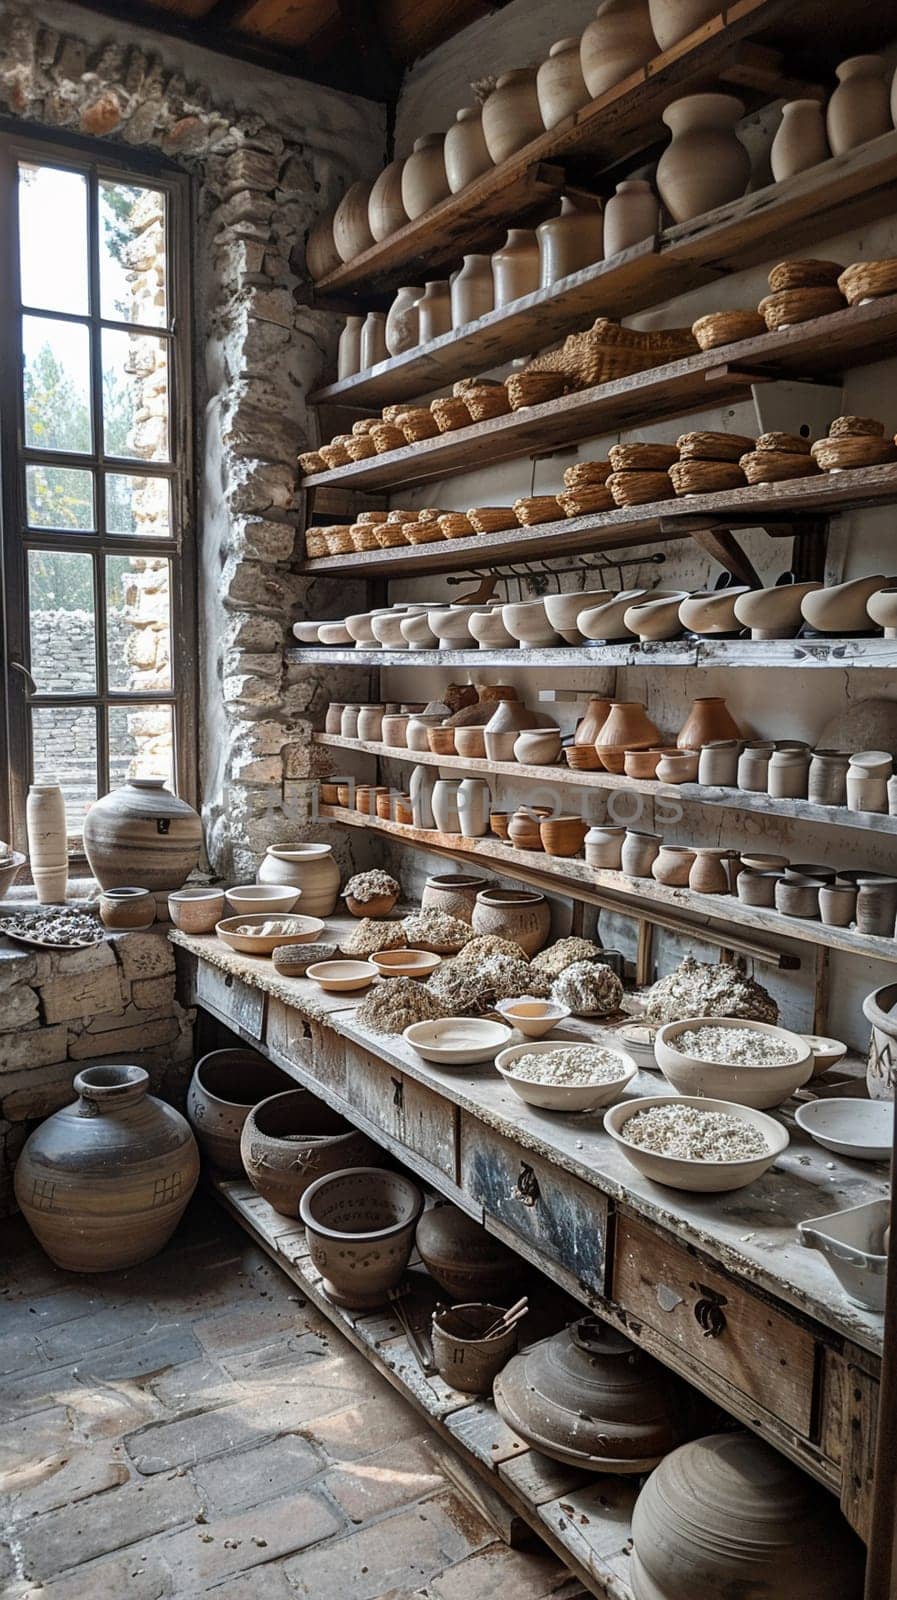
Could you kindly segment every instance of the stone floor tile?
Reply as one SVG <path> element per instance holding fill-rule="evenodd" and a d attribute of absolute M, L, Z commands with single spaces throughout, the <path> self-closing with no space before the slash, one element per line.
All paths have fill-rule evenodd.
<path fill-rule="evenodd" d="M 239 1383 L 229 1375 L 222 1364 L 203 1358 L 193 1361 L 189 1361 L 166 1370 L 160 1376 L 152 1378 L 147 1385 L 148 1390 L 168 1412 L 194 1411 L 199 1405 L 210 1406 L 231 1403 L 240 1397 L 241 1389 Z"/>
<path fill-rule="evenodd" d="M 183 1415 L 172 1421 L 153 1423 L 127 1438 L 126 1445 L 130 1457 L 140 1473 L 153 1474 L 259 1444 L 278 1435 L 295 1432 L 312 1419 L 345 1406 L 352 1392 L 294 1384 L 292 1388 L 279 1387 L 271 1391 L 256 1390 L 234 1404 L 191 1416 Z"/>
<path fill-rule="evenodd" d="M 179 1331 L 179 1321 L 162 1317 L 146 1301 L 102 1308 L 93 1314 L 76 1318 L 59 1326 L 44 1330 L 41 1335 L 41 1347 L 50 1361 L 59 1364 L 77 1360 L 80 1366 L 97 1351 L 105 1358 L 117 1346 L 137 1338 L 144 1339 L 167 1335 Z"/>
<path fill-rule="evenodd" d="M 40 1295 L 25 1295 L 13 1300 L 0 1300 L 0 1319 L 6 1334 L 26 1331 L 35 1332 L 99 1312 L 111 1302 L 109 1296 L 92 1286 L 82 1286 L 82 1280 L 78 1279 L 65 1286 Z"/>
<path fill-rule="evenodd" d="M 176 1600 L 171 1574 L 155 1550 L 154 1544 L 134 1547 L 121 1555 L 92 1562 L 45 1585 L 24 1588 L 20 1600 L 169 1600 Z"/>
<path fill-rule="evenodd" d="M 302 1430 L 310 1438 L 319 1443 L 333 1461 L 354 1461 L 420 1434 L 422 1426 L 421 1418 L 387 1383 L 371 1372 L 371 1388 L 381 1385 L 368 1400 L 359 1402 L 316 1421 Z"/>
<path fill-rule="evenodd" d="M 331 1497 L 339 1503 L 353 1522 L 361 1523 L 418 1500 L 443 1488 L 444 1481 L 428 1449 L 426 1436 L 422 1435 L 333 1470 L 324 1478 L 324 1485 Z"/>
<path fill-rule="evenodd" d="M 52 1364 L 42 1349 L 36 1330 L 32 1331 L 24 1328 L 0 1336 L 0 1376 L 31 1370 L 37 1367 L 49 1368 Z"/>
<path fill-rule="evenodd" d="M 547 1600 L 558 1595 L 559 1589 L 570 1582 L 569 1574 L 554 1557 L 546 1552 L 512 1550 L 502 1543 L 496 1543 L 434 1577 L 429 1585 L 433 1600 L 504 1600 L 511 1595 L 517 1600 Z"/>
<path fill-rule="evenodd" d="M 96 1447 L 69 1447 L 66 1455 L 52 1455 L 25 1463 L 0 1475 L 0 1522 L 13 1522 L 18 1518 L 34 1516 L 124 1484 L 130 1477 L 128 1466 L 107 1444 Z"/>
<path fill-rule="evenodd" d="M 422 1503 L 419 1507 L 377 1521 L 322 1549 L 312 1549 L 284 1564 L 286 1573 L 302 1600 L 374 1600 L 390 1589 L 401 1585 L 418 1587 L 475 1549 L 494 1540 L 494 1533 L 471 1511 L 470 1522 L 477 1526 L 473 1538 L 463 1532 L 455 1506 L 450 1515 L 446 1507 L 455 1497 L 448 1494 Z"/>
<path fill-rule="evenodd" d="M 10 1541 L 25 1578 L 43 1581 L 98 1557 L 115 1552 L 157 1533 L 192 1521 L 200 1507 L 196 1491 L 187 1477 L 172 1477 L 134 1483 L 29 1520 L 12 1530 Z"/>
<path fill-rule="evenodd" d="M 321 1496 L 311 1493 L 299 1493 L 260 1505 L 239 1514 L 212 1520 L 175 1534 L 161 1542 L 161 1553 L 174 1574 L 177 1595 L 188 1593 L 313 1545 L 326 1558 L 329 1537 L 342 1528 L 339 1515 Z"/>
<path fill-rule="evenodd" d="M 215 1600 L 296 1600 L 295 1592 L 290 1585 L 280 1564 L 268 1563 L 262 1570 L 257 1569 L 220 1584 L 205 1592 Z M 132 1600 L 129 1594 L 123 1600 Z"/>
<path fill-rule="evenodd" d="M 301 1308 L 288 1300 L 270 1299 L 256 1299 L 253 1303 L 221 1312 L 215 1316 L 196 1321 L 193 1325 L 195 1336 L 208 1354 L 216 1355 L 241 1349 L 253 1343 L 266 1343 L 276 1336 L 288 1336 L 307 1331 Z"/>
<path fill-rule="evenodd" d="M 266 1387 L 278 1383 L 295 1384 L 297 1367 L 316 1362 L 315 1371 L 304 1374 L 304 1381 L 319 1382 L 326 1374 L 326 1362 L 331 1349 L 317 1330 L 281 1337 L 273 1342 L 253 1349 L 222 1357 L 220 1364 L 236 1383 L 248 1387 L 262 1381 Z"/>
<path fill-rule="evenodd" d="M 17 1472 L 51 1457 L 60 1456 L 71 1446 L 73 1437 L 73 1422 L 68 1408 L 62 1405 L 52 1405 L 43 1409 L 30 1412 L 23 1416 L 10 1418 L 0 1430 L 0 1491 L 5 1492 L 3 1477 L 7 1472 Z"/>
<path fill-rule="evenodd" d="M 259 1446 L 202 1463 L 192 1473 L 207 1513 L 217 1516 L 251 1507 L 265 1501 L 283 1497 L 320 1473 L 322 1462 L 321 1454 L 303 1438 L 287 1435 Z"/>

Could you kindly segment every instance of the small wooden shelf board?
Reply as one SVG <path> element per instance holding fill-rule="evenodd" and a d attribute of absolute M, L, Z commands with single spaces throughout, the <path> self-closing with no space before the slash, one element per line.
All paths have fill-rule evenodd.
<path fill-rule="evenodd" d="M 289 647 L 285 657 L 291 663 L 378 669 L 398 667 L 439 670 L 450 668 L 558 668 L 589 669 L 637 667 L 724 668 L 731 670 L 784 669 L 794 667 L 828 669 L 859 669 L 893 671 L 897 666 L 897 641 L 880 638 L 815 638 L 771 641 L 708 638 L 642 643 L 635 641 L 580 647 L 397 651 L 319 646 Z"/>

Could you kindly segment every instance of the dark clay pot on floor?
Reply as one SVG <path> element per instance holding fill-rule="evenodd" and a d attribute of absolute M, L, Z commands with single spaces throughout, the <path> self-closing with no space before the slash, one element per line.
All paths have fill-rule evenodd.
<path fill-rule="evenodd" d="M 196 1064 L 187 1095 L 187 1113 L 204 1157 L 219 1173 L 231 1176 L 243 1176 L 243 1167 L 240 1154 L 240 1140 L 244 1123 L 251 1109 L 261 1101 L 292 1087 L 292 1079 L 257 1052 L 248 1048 L 233 1048 L 213 1051 L 203 1056 Z"/>
<path fill-rule="evenodd" d="M 295 1088 L 266 1099 L 250 1111 L 243 1126 L 239 1149 L 244 1170 L 255 1190 L 282 1215 L 298 1219 L 300 1197 L 315 1180 L 333 1171 L 374 1164 L 379 1154 L 373 1143 L 341 1116 L 307 1090 Z"/>

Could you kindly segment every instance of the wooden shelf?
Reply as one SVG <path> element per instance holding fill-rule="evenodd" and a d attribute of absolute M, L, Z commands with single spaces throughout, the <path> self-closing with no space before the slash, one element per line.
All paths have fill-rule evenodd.
<path fill-rule="evenodd" d="M 675 889 L 618 872 L 589 868 L 581 858 L 552 858 L 541 852 L 521 851 L 491 838 L 472 839 L 397 824 L 338 806 L 320 806 L 321 817 L 391 838 L 400 844 L 457 860 L 488 865 L 500 875 L 535 885 L 543 890 L 615 909 L 621 913 L 651 921 L 651 907 L 673 909 L 694 935 L 724 945 L 726 937 L 719 926 L 709 934 L 712 924 L 727 925 L 888 962 L 897 962 L 897 944 L 893 938 L 864 935 L 850 929 L 830 927 L 804 919 L 787 917 L 775 911 L 745 905 L 734 896 L 701 894 L 687 889 Z"/>
<path fill-rule="evenodd" d="M 782 483 L 748 486 L 728 491 L 684 497 L 472 537 L 315 558 L 305 562 L 301 570 L 309 574 L 345 572 L 357 577 L 480 569 L 535 558 L 541 559 L 576 552 L 598 552 L 686 538 L 709 528 L 761 527 L 831 516 L 847 510 L 887 504 L 897 499 L 897 463 L 832 473 Z"/>
<path fill-rule="evenodd" d="M 378 669 L 396 667 L 436 670 L 451 668 L 495 669 L 548 668 L 599 669 L 607 667 L 711 667 L 740 670 L 801 668 L 897 670 L 897 641 L 875 638 L 857 639 L 819 638 L 766 641 L 742 639 L 689 639 L 643 644 L 633 641 L 587 647 L 563 647 L 548 649 L 456 650 L 397 651 L 326 647 L 297 647 L 286 650 L 286 659 L 291 663 Z"/>
<path fill-rule="evenodd" d="M 897 817 L 850 811 L 846 806 L 815 805 L 806 800 L 775 799 L 766 794 L 755 794 L 732 787 L 707 786 L 696 783 L 672 785 L 655 780 L 638 780 L 601 771 L 572 771 L 565 763 L 549 766 L 444 756 L 320 733 L 314 735 L 314 742 L 321 746 L 416 765 L 422 764 L 477 775 L 502 777 L 549 786 L 580 787 L 593 790 L 617 791 L 718 808 L 852 830 L 870 835 L 897 835 Z"/>

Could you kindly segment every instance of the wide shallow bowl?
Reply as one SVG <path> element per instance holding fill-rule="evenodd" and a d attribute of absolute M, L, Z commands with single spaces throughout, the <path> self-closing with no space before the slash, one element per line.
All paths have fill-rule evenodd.
<path fill-rule="evenodd" d="M 512 1036 L 512 1030 L 507 1026 L 484 1019 L 463 1018 L 444 1018 L 410 1024 L 403 1032 L 403 1037 L 422 1058 L 440 1065 L 457 1066 L 491 1061 Z"/>
<path fill-rule="evenodd" d="M 300 1197 L 300 1211 L 313 1263 L 322 1274 L 324 1290 L 336 1304 L 359 1308 L 382 1304 L 405 1270 L 414 1240 L 414 1232 L 425 1200 L 420 1190 L 405 1175 L 375 1167 L 362 1167 L 330 1173 L 318 1179 Z"/>
<path fill-rule="evenodd" d="M 441 963 L 442 958 L 434 953 L 422 950 L 401 948 L 392 950 L 386 950 L 372 955 L 371 960 L 382 977 L 408 977 L 420 979 L 427 979 Z"/>
<path fill-rule="evenodd" d="M 841 1041 L 831 1038 L 813 1035 L 802 1035 L 814 1054 L 813 1076 L 819 1076 L 838 1064 L 847 1053 L 847 1045 Z"/>
<path fill-rule="evenodd" d="M 246 915 L 224 919 L 216 925 L 215 932 L 224 943 L 236 951 L 259 956 L 268 956 L 279 946 L 310 943 L 317 939 L 326 925 L 321 919 L 296 915 L 273 917 L 270 912 L 266 914 Z M 261 934 L 261 928 L 273 919 L 284 925 L 284 931 L 271 934 Z M 237 929 L 247 927 L 257 931 L 238 934 Z"/>
<path fill-rule="evenodd" d="M 172 924 L 183 932 L 194 934 L 208 934 L 213 932 L 225 909 L 225 892 L 215 888 L 187 887 L 168 895 L 168 911 Z"/>
<path fill-rule="evenodd" d="M 634 1167 L 644 1176 L 658 1183 L 680 1190 L 694 1192 L 727 1192 L 744 1187 L 759 1178 L 788 1147 L 790 1140 L 786 1128 L 763 1112 L 727 1101 L 696 1096 L 650 1096 L 626 1101 L 609 1109 L 604 1116 L 604 1128 L 619 1145 Z M 657 1106 L 668 1106 L 676 1104 L 694 1107 L 699 1110 L 720 1112 L 736 1118 L 759 1130 L 767 1141 L 768 1148 L 763 1154 L 745 1159 L 725 1162 L 709 1162 L 674 1157 L 646 1150 L 633 1143 L 626 1135 L 626 1125 L 634 1115 Z"/>
<path fill-rule="evenodd" d="M 864 1308 L 879 1311 L 884 1309 L 887 1262 L 884 1234 L 889 1222 L 890 1204 L 888 1199 L 882 1198 L 799 1223 L 798 1229 L 803 1245 L 817 1249 L 824 1255 L 831 1270 L 850 1299 Z"/>
<path fill-rule="evenodd" d="M 301 890 L 293 886 L 255 884 L 238 886 L 225 891 L 225 898 L 235 913 L 250 915 L 262 913 L 272 916 L 291 912 L 300 898 Z"/>
<path fill-rule="evenodd" d="M 799 1107 L 795 1115 L 796 1124 L 820 1145 L 836 1154 L 851 1159 L 879 1161 L 889 1159 L 893 1148 L 894 1110 L 891 1102 L 845 1097 L 813 1100 Z"/>
<path fill-rule="evenodd" d="M 773 1025 L 739 1019 L 703 1017 L 668 1023 L 659 1029 L 655 1041 L 655 1058 L 663 1074 L 679 1094 L 716 1098 L 759 1109 L 766 1109 L 780 1104 L 810 1079 L 813 1072 L 813 1052 L 804 1037 Z M 778 1065 L 738 1066 L 723 1062 L 706 1061 L 685 1054 L 677 1045 L 682 1033 L 702 1028 L 749 1031 L 761 1039 L 775 1039 L 794 1048 L 799 1053 L 793 1062 Z"/>
<path fill-rule="evenodd" d="M 342 960 L 338 959 L 318 962 L 308 967 L 305 975 L 316 983 L 326 992 L 354 992 L 368 988 L 379 974 L 378 969 L 372 962 L 348 959 Z"/>
<path fill-rule="evenodd" d="M 570 1015 L 569 1009 L 554 1001 L 530 996 L 521 996 L 517 998 L 500 1000 L 495 1008 L 508 1024 L 529 1039 L 541 1039 Z"/>
<path fill-rule="evenodd" d="M 638 1070 L 635 1062 L 626 1053 L 604 1045 L 599 1046 L 619 1059 L 619 1076 L 608 1081 L 591 1084 L 542 1084 L 517 1076 L 513 1069 L 515 1061 L 523 1055 L 544 1054 L 574 1047 L 585 1042 L 578 1039 L 566 1039 L 513 1046 L 502 1051 L 494 1063 L 502 1077 L 525 1103 L 540 1108 L 572 1113 L 588 1111 L 611 1104 L 634 1077 Z"/>

